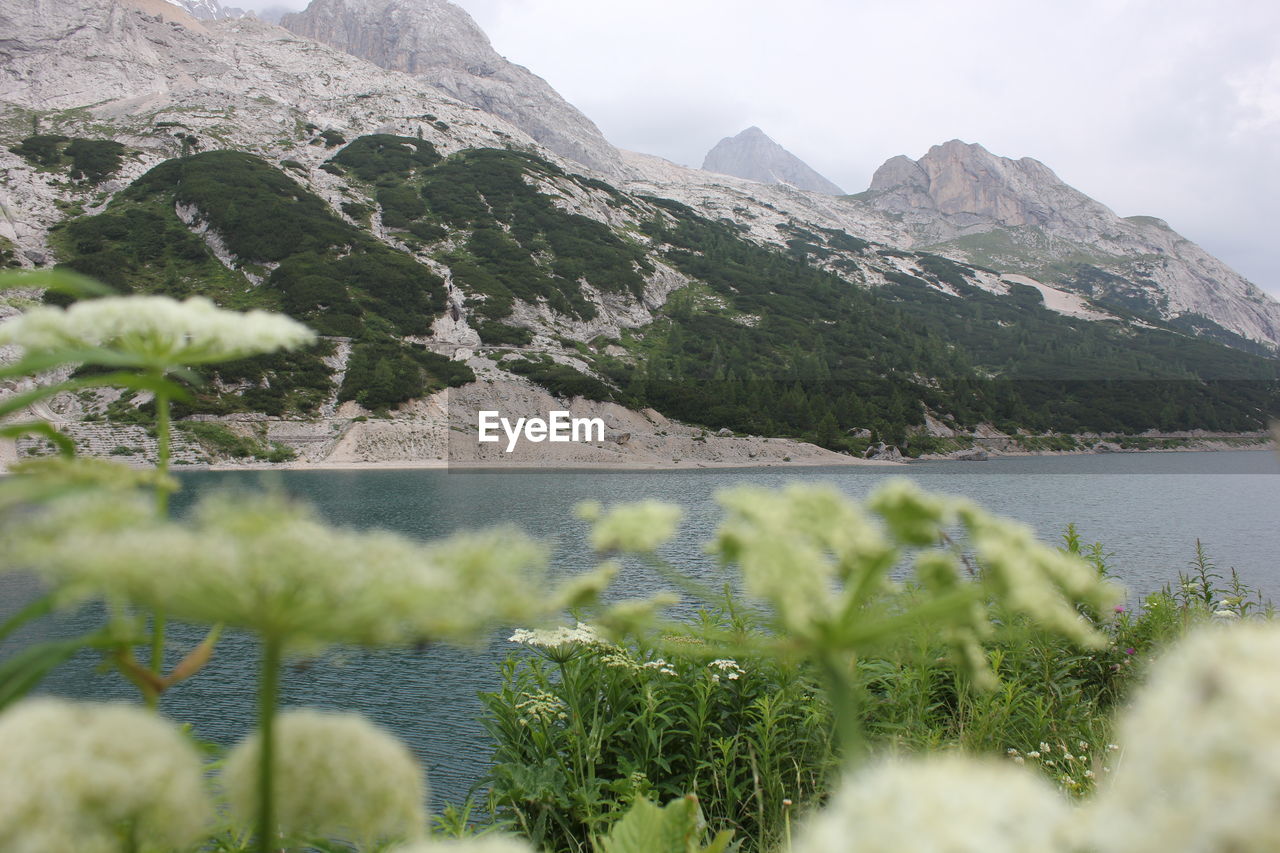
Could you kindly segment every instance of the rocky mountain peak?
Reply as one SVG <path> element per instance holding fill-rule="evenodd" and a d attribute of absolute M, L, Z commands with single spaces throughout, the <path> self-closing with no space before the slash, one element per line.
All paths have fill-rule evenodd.
<path fill-rule="evenodd" d="M 1063 223 L 1063 210 L 1076 217 L 1082 208 L 1089 208 L 1092 215 L 1113 215 L 1109 210 L 1066 184 L 1048 167 L 1033 158 L 1012 159 L 992 154 L 979 144 L 954 139 L 933 147 L 917 162 L 900 155 L 887 160 L 874 174 L 869 190 L 877 195 L 876 206 L 894 213 L 930 209 L 945 216 L 977 217 L 1005 226 L 1047 226 Z"/>
<path fill-rule="evenodd" d="M 554 152 L 612 177 L 623 173 L 620 156 L 591 121 L 561 97 L 545 80 L 496 53 L 484 32 L 464 10 L 444 0 L 313 0 L 305 11 L 283 16 L 281 25 L 298 34 L 332 46 L 386 69 L 412 74 L 459 100 L 509 121 Z"/>
<path fill-rule="evenodd" d="M 198 20 L 218 20 L 243 17 L 246 13 L 241 9 L 233 7 L 225 7 L 217 0 L 166 0 L 171 4 L 180 8 Z"/>
<path fill-rule="evenodd" d="M 720 173 L 768 184 L 786 184 L 803 190 L 830 195 L 843 195 L 842 190 L 773 140 L 758 127 L 752 126 L 732 137 L 724 138 L 708 152 L 702 166 L 703 170 Z"/>
<path fill-rule="evenodd" d="M 1046 165 L 1027 156 L 1017 160 L 993 154 L 980 145 L 955 139 L 930 148 L 918 161 L 901 155 L 890 158 L 875 172 L 868 192 L 857 197 L 859 203 L 899 221 L 910 244 L 1008 272 L 1039 276 L 1088 296 L 1170 319 L 1197 322 L 1203 317 L 1238 335 L 1273 345 L 1280 342 L 1280 304 L 1161 220 L 1145 216 L 1119 217 L 1108 207 L 1065 183 Z"/>

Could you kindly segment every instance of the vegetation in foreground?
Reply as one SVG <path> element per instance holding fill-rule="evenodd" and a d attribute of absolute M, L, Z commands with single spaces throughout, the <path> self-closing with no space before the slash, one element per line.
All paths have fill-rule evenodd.
<path fill-rule="evenodd" d="M 597 571 L 553 587 L 545 581 L 543 548 L 512 530 L 465 534 L 425 545 L 386 533 L 341 531 L 274 495 L 209 499 L 186 521 L 168 517 L 170 404 L 186 392 L 172 380 L 191 367 L 307 345 L 312 333 L 288 318 L 152 297 L 100 298 L 34 311 L 0 328 L 0 341 L 22 345 L 25 356 L 0 378 L 21 377 L 73 362 L 108 369 L 12 395 L 0 403 L 1 418 L 61 391 L 110 385 L 154 395 L 159 469 L 145 472 L 75 456 L 73 446 L 47 423 L 6 421 L 0 437 L 36 433 L 60 445 L 61 457 L 28 463 L 0 484 L 3 569 L 35 569 L 53 590 L 0 628 L 0 637 L 73 601 L 103 599 L 109 620 L 91 635 L 30 646 L 0 662 L 0 838 L 21 851 L 344 850 L 597 850 L 608 853 L 756 850 L 974 850 L 1271 850 L 1280 839 L 1273 806 L 1280 784 L 1272 758 L 1280 637 L 1264 607 L 1236 578 L 1225 580 L 1199 548 L 1190 574 L 1130 615 L 1107 580 L 1105 554 L 1068 533 L 1063 549 L 1044 546 L 1027 529 L 963 500 L 921 492 L 904 480 L 884 485 L 860 505 L 826 488 L 736 489 L 721 496 L 725 517 L 708 548 L 740 579 L 740 590 L 696 624 L 665 621 L 662 599 L 595 605 L 621 554 L 652 555 L 677 529 L 679 509 L 657 503 L 581 507 L 603 562 Z M 517 631 L 513 638 L 539 654 L 507 665 L 504 689 L 488 699 L 499 750 L 492 795 L 502 826 L 525 840 L 486 832 L 453 846 L 439 836 L 469 833 L 464 812 L 449 812 L 428 833 L 423 772 L 401 743 L 356 715 L 276 709 L 279 672 L 285 656 L 338 644 L 376 646 L 472 641 L 502 624 L 543 622 L 569 607 L 590 614 L 592 628 Z M 226 625 L 256 634 L 261 652 L 258 729 L 209 768 L 186 733 L 155 713 L 156 697 L 199 673 Z M 87 647 L 140 691 L 138 707 L 23 698 L 50 669 Z M 208 638 L 170 670 L 162 666 L 168 618 L 210 625 Z M 1140 689 L 1133 673 L 1198 622 L 1250 623 L 1197 632 L 1156 661 Z M 77 278 L 22 276 L 0 284 L 61 286 L 90 296 L 95 288 Z M 1112 778 L 1077 806 L 1041 777 L 1047 772 L 1069 794 L 1082 795 L 1100 773 Z M 1131 698 L 1112 736 L 1108 712 Z M 1109 761 L 1114 736 L 1124 760 Z M 793 840 L 792 812 L 804 815 Z M 978 757 L 1004 748 L 1000 762 Z"/>

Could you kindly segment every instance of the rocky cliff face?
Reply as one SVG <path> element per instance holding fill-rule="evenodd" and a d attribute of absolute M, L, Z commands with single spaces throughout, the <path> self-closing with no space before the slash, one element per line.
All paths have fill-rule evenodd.
<path fill-rule="evenodd" d="M 611 177 L 623 172 L 619 155 L 590 120 L 561 97 L 547 82 L 523 67 L 507 61 L 493 49 L 487 37 L 464 10 L 443 0 L 314 0 L 304 12 L 283 16 L 281 24 L 295 33 L 323 42 L 381 67 L 414 75 L 460 100 L 511 122 L 551 151 Z"/>
<path fill-rule="evenodd" d="M 869 190 L 858 197 L 857 205 L 900 221 L 905 243 L 1007 271 L 1037 276 L 1099 300 L 1185 322 L 1190 329 L 1206 320 L 1247 338 L 1273 344 L 1280 342 L 1280 304 L 1214 257 L 1154 217 L 1120 217 L 1104 205 L 1064 183 L 1049 167 L 1029 157 L 1015 160 L 991 154 L 980 145 L 953 140 L 934 147 L 916 162 L 902 155 L 889 160 L 876 171 Z"/>
<path fill-rule="evenodd" d="M 218 20 L 244 17 L 244 10 L 234 7 L 225 7 L 217 0 L 166 0 L 170 3 L 181 8 L 195 18 L 199 20 Z"/>
<path fill-rule="evenodd" d="M 770 138 L 760 128 L 752 126 L 733 137 L 726 137 L 708 152 L 702 166 L 703 170 L 730 175 L 767 184 L 783 184 L 811 192 L 832 195 L 843 195 L 841 189 Z"/>

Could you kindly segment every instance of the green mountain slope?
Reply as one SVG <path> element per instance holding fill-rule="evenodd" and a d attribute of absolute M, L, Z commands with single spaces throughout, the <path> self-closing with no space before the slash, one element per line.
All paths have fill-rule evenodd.
<path fill-rule="evenodd" d="M 709 221 L 673 201 L 627 195 L 601 182 L 575 176 L 531 154 L 493 149 L 466 150 L 444 158 L 422 139 L 379 135 L 354 139 L 322 166 L 341 183 L 343 216 L 287 172 L 249 153 L 215 151 L 163 162 L 116 196 L 102 213 L 65 222 L 55 240 L 65 263 L 125 290 L 205 294 L 229 306 L 279 309 L 353 345 L 339 396 L 379 409 L 473 377 L 469 368 L 405 339 L 424 339 L 446 310 L 478 332 L 498 364 L 557 393 L 615 399 L 705 426 L 805 438 L 833 448 L 857 450 L 866 443 L 849 432 L 871 430 L 899 443 L 928 410 L 966 427 L 989 421 L 1009 430 L 1140 431 L 1148 428 L 1259 430 L 1276 410 L 1280 362 L 1162 328 L 1075 319 L 1047 310 L 1035 288 L 1016 286 L 1003 295 L 978 286 L 979 270 L 937 256 L 888 250 L 842 232 L 811 233 L 797 228 L 786 252 L 755 245 L 731 225 Z M 225 369 L 196 406 L 208 410 L 312 411 L 332 389 L 331 342 L 314 351 Z M 605 297 L 642 305 L 647 281 L 659 266 L 680 271 L 690 282 L 661 305 L 643 305 L 653 322 L 624 330 L 617 339 L 574 340 L 567 330 L 596 316 Z M 463 310 L 446 299 L 445 282 L 427 264 L 444 265 L 466 300 Z M 888 283 L 870 288 L 847 280 L 873 267 Z M 542 321 L 515 309 L 522 304 L 540 306 Z M 908 258 L 916 276 L 888 263 Z M 604 205 L 594 217 L 584 199 Z"/>

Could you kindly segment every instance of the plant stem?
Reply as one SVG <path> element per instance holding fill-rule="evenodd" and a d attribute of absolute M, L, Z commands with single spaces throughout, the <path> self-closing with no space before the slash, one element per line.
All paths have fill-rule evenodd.
<path fill-rule="evenodd" d="M 836 724 L 836 733 L 845 763 L 860 759 L 865 745 L 855 684 L 849 673 L 849 664 L 841 660 L 839 655 L 831 652 L 820 659 L 821 670 L 828 687 Z"/>
<path fill-rule="evenodd" d="M 275 834 L 274 797 L 274 787 L 273 783 L 275 750 L 274 735 L 275 714 L 278 697 L 281 650 L 278 640 L 264 637 L 261 678 L 259 688 L 259 734 L 260 740 L 258 794 L 259 798 L 257 850 L 261 853 L 271 853 L 273 847 L 271 841 Z"/>
<path fill-rule="evenodd" d="M 172 431 L 169 393 L 157 389 L 154 400 L 157 414 L 157 471 L 161 478 L 156 489 L 157 514 L 162 518 L 167 517 L 169 501 L 169 488 L 166 482 L 170 467 L 171 449 L 171 435 Z M 163 380 L 163 373 L 158 373 L 157 378 Z"/>
<path fill-rule="evenodd" d="M 168 517 L 169 503 L 169 488 L 167 480 L 170 466 L 171 450 L 171 416 L 169 395 L 164 390 L 157 390 L 154 398 L 157 415 L 157 473 L 159 477 L 155 490 L 157 515 L 162 520 Z M 158 676 L 163 671 L 166 622 L 164 614 L 158 608 L 153 614 L 150 662 L 150 667 Z M 148 696 L 147 703 L 152 708 L 157 707 L 159 695 Z M 164 380 L 163 371 L 156 371 L 157 379 Z"/>

